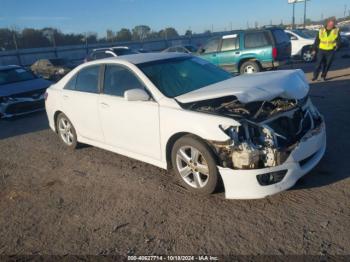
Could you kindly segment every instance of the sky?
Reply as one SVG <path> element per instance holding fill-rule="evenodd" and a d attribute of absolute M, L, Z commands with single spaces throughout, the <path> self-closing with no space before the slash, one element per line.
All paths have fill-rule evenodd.
<path fill-rule="evenodd" d="M 105 36 L 107 28 L 116 31 L 122 28 L 132 28 L 136 25 L 143 24 L 149 25 L 152 29 L 157 31 L 170 26 L 176 28 L 181 35 L 188 29 L 198 33 L 208 30 L 220 31 L 233 29 L 244 29 L 248 25 L 253 27 L 256 21 L 259 25 L 272 24 L 278 24 L 282 21 L 290 24 L 292 15 L 292 7 L 287 0 L 0 0 L 0 27 L 14 27 L 21 29 L 28 27 L 38 28 L 49 27 L 55 27 L 66 33 L 97 32 L 101 38 Z M 307 10 L 308 18 L 319 20 L 323 17 L 335 16 L 340 17 L 344 15 L 345 4 L 350 11 L 350 0 L 310 0 Z M 296 21 L 300 23 L 303 17 L 303 3 L 296 5 Z"/>

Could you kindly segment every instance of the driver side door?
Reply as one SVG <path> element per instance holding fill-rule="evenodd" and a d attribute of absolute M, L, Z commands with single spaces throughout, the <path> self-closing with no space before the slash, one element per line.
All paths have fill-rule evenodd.
<path fill-rule="evenodd" d="M 125 91 L 132 89 L 145 89 L 143 82 L 128 68 L 122 65 L 110 64 L 106 64 L 104 70 L 103 91 L 99 98 L 99 112 L 106 145 L 125 151 L 130 154 L 142 155 L 157 160 L 161 160 L 160 141 L 159 118 L 159 106 L 157 102 L 152 99 L 145 101 L 127 101 L 124 97 Z"/>

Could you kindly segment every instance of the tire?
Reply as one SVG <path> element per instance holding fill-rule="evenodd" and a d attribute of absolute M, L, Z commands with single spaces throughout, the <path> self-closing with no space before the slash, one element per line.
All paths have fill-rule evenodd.
<path fill-rule="evenodd" d="M 302 52 L 302 60 L 306 63 L 310 63 L 314 61 L 315 60 L 315 56 L 316 55 L 312 54 L 312 52 L 311 48 L 305 48 Z"/>
<path fill-rule="evenodd" d="M 256 73 L 261 71 L 261 67 L 260 66 L 257 62 L 253 61 L 245 61 L 240 67 L 240 74 L 249 74 Z"/>
<path fill-rule="evenodd" d="M 219 183 L 219 175 L 214 155 L 208 145 L 207 145 L 199 139 L 190 135 L 186 135 L 176 141 L 172 149 L 171 155 L 172 165 L 180 183 L 191 192 L 203 195 L 209 195 L 215 191 Z"/>
<path fill-rule="evenodd" d="M 66 115 L 62 113 L 61 113 L 57 116 L 56 125 L 57 132 L 58 134 L 60 139 L 66 147 L 73 149 L 77 147 L 78 142 L 77 141 L 77 136 L 76 131 L 73 125 Z"/>

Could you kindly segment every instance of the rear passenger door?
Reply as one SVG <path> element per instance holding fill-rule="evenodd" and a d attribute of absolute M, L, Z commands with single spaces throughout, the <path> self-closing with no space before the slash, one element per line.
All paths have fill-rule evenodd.
<path fill-rule="evenodd" d="M 218 65 L 218 58 L 217 56 L 220 42 L 220 38 L 214 38 L 210 40 L 209 41 L 209 42 L 205 44 L 202 48 L 202 52 L 200 54 L 201 57 L 206 60 L 216 65 Z"/>
<path fill-rule="evenodd" d="M 223 36 L 220 47 L 220 51 L 218 54 L 218 62 L 219 66 L 230 72 L 237 71 L 237 65 L 239 61 L 240 55 L 240 42 L 239 44 L 240 39 L 238 34 L 235 34 L 231 35 Z"/>
<path fill-rule="evenodd" d="M 74 76 L 68 82 L 64 88 L 62 94 L 62 103 L 63 111 L 71 121 L 75 127 L 78 135 L 88 139 L 100 142 L 103 142 L 104 138 L 99 118 L 98 109 L 99 85 L 100 65 L 92 65 L 82 69 Z"/>
<path fill-rule="evenodd" d="M 266 31 L 254 31 L 250 32 L 248 31 L 244 33 L 244 50 L 242 51 L 242 55 L 241 59 L 247 58 L 248 59 L 256 59 L 261 63 L 259 64 L 267 63 L 271 63 L 271 65 L 273 60 L 272 53 L 272 40 L 268 32 Z"/>

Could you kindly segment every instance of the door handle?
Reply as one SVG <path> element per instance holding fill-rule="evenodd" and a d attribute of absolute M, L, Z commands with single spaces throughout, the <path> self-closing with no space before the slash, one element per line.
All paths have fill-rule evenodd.
<path fill-rule="evenodd" d="M 238 55 L 241 53 L 238 51 L 236 51 L 235 54 Z"/>
<path fill-rule="evenodd" d="M 102 102 L 100 103 L 102 108 L 109 108 L 109 105 L 106 103 Z"/>

